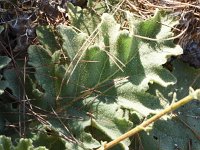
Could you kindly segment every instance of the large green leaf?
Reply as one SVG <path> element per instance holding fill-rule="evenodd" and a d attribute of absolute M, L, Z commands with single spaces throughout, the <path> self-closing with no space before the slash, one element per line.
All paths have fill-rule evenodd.
<path fill-rule="evenodd" d="M 156 83 L 165 87 L 176 83 L 176 78 L 169 71 L 162 67 L 169 57 L 173 55 L 178 55 L 182 53 L 182 48 L 165 39 L 173 35 L 170 31 L 170 27 L 176 23 L 170 18 L 166 19 L 166 14 L 162 12 L 157 12 L 154 17 L 148 20 L 134 23 L 129 14 L 130 30 L 121 30 L 119 25 L 115 20 L 112 15 L 106 14 L 102 14 L 101 22 L 98 26 L 97 31 L 98 35 L 94 38 L 93 44 L 86 47 L 81 45 L 87 45 L 86 35 L 82 33 L 77 33 L 73 28 L 62 25 L 58 26 L 57 31 L 62 39 L 62 48 L 70 59 L 70 63 L 61 60 L 60 50 L 55 51 L 53 55 L 49 54 L 48 50 L 39 46 L 31 46 L 28 51 L 29 55 L 29 64 L 33 66 L 36 70 L 35 75 L 38 85 L 42 87 L 39 91 L 44 94 L 43 99 L 47 106 L 52 105 L 58 114 L 77 117 L 83 120 L 72 119 L 67 121 L 66 124 L 77 140 L 81 142 L 77 148 L 90 149 L 96 148 L 100 146 L 100 141 L 108 141 L 114 139 L 139 123 L 141 119 L 164 108 L 165 104 L 161 103 L 159 97 L 150 94 L 146 92 L 149 87 L 149 83 Z M 131 142 L 127 139 L 113 149 L 128 149 Z M 70 147 L 76 147 L 76 144 L 67 142 Z M 157 141 L 152 140 L 154 147 L 157 143 Z M 52 123 L 52 126 L 57 126 Z"/>

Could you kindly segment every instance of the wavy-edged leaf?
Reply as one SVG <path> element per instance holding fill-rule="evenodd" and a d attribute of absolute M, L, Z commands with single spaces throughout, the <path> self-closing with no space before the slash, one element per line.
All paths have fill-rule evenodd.
<path fill-rule="evenodd" d="M 188 142 L 195 143 L 193 145 L 193 149 L 200 149 L 200 143 L 198 137 L 198 132 L 200 132 L 199 117 L 198 119 L 199 113 L 199 101 L 192 101 L 174 112 L 175 115 L 168 115 L 163 119 L 159 121 L 154 124 L 153 129 L 150 136 L 146 136 L 144 140 L 146 141 L 150 140 L 149 137 L 155 136 L 157 138 L 152 140 L 155 142 L 159 141 L 160 147 L 163 149 L 172 149 L 176 145 L 179 149 L 187 150 L 188 146 Z M 173 69 L 172 73 L 177 79 L 177 83 L 166 88 L 164 88 L 156 84 L 150 86 L 149 92 L 156 95 L 162 101 L 168 102 L 165 107 L 169 106 L 173 101 L 176 101 L 188 95 L 189 94 L 188 90 L 190 86 L 196 89 L 200 87 L 199 83 L 200 79 L 199 77 L 200 73 L 200 70 L 191 67 L 187 64 L 186 64 L 177 60 L 173 64 Z"/>
<path fill-rule="evenodd" d="M 60 49 L 59 45 L 57 41 L 56 36 L 53 31 L 53 30 L 54 29 L 49 26 L 39 26 L 36 31 L 37 37 L 41 43 L 45 48 L 46 49 L 50 51 L 52 55 L 55 51 L 56 51 Z"/>
<path fill-rule="evenodd" d="M 55 79 L 55 63 L 58 63 L 59 61 L 57 56 L 55 55 L 50 55 L 47 50 L 46 50 L 40 46 L 30 46 L 29 49 L 28 54 L 29 52 L 29 60 L 30 58 L 29 64 L 36 68 L 36 72 L 35 76 L 39 85 L 42 86 L 43 90 L 45 90 L 44 93 L 44 97 L 43 101 L 46 108 L 50 106 L 54 107 L 55 105 L 55 100 L 57 91 L 57 87 L 60 82 L 59 81 Z M 51 61 L 54 59 L 55 57 L 55 61 Z M 59 53 L 58 55 L 60 55 Z"/>
<path fill-rule="evenodd" d="M 84 33 L 78 33 L 73 30 L 72 27 L 67 27 L 63 25 L 59 25 L 57 28 L 57 30 L 63 40 L 63 46 L 62 44 L 63 49 L 69 57 L 71 61 L 72 61 L 74 57 L 83 44 L 87 37 L 88 36 Z"/>
<path fill-rule="evenodd" d="M 170 56 L 182 54 L 182 50 L 179 46 L 173 45 L 172 41 L 165 41 L 166 37 L 172 36 L 171 32 L 162 31 L 164 28 L 165 15 L 158 11 L 154 17 L 146 21 L 133 23 L 131 31 L 120 29 L 120 25 L 116 22 L 113 16 L 108 14 L 103 14 L 98 29 L 98 36 L 94 38 L 93 44 L 84 51 L 79 50 L 83 43 L 85 35 L 77 32 L 72 28 L 62 25 L 57 28 L 58 32 L 61 36 L 63 44 L 62 47 L 70 58 L 71 63 L 75 64 L 72 73 L 68 78 L 68 82 L 60 82 L 62 78 L 66 78 L 66 72 L 68 68 L 68 62 L 60 62 L 59 56 L 59 52 L 51 56 L 46 49 L 39 46 L 31 46 L 29 49 L 30 64 L 37 70 L 35 75 L 39 85 L 43 87 L 43 92 L 46 97 L 44 97 L 45 101 L 51 104 L 58 103 L 55 110 L 59 113 L 65 112 L 68 115 L 82 118 L 82 120 L 69 120 L 67 125 L 78 141 L 82 141 L 79 147 L 92 149 L 100 146 L 100 140 L 109 141 L 114 139 L 136 125 L 134 119 L 129 120 L 130 114 L 135 114 L 139 123 L 143 118 L 165 107 L 166 103 L 161 103 L 159 98 L 146 92 L 149 87 L 149 83 L 157 83 L 162 86 L 166 87 L 176 83 L 176 78 L 162 66 Z M 128 149 L 131 140 L 127 139 L 121 143 L 120 149 Z M 80 62 L 74 62 L 74 58 L 78 51 L 81 55 Z M 154 40 L 142 38 L 135 35 L 146 36 Z M 167 23 L 167 26 L 176 24 L 172 21 Z M 55 102 L 56 96 L 59 96 L 59 101 Z M 70 143 L 71 148 L 76 145 Z M 52 80 L 51 77 L 53 77 L 58 80 Z M 153 30 L 145 31 L 150 28 Z M 45 73 L 47 76 L 43 76 Z"/>

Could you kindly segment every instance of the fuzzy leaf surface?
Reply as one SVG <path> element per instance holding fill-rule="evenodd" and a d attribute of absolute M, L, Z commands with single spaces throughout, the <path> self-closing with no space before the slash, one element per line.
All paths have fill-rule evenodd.
<path fill-rule="evenodd" d="M 39 26 L 36 31 L 37 37 L 43 46 L 52 53 L 56 51 L 57 50 L 59 50 L 59 45 L 56 39 L 56 35 L 54 34 L 53 29 L 49 26 Z"/>
<path fill-rule="evenodd" d="M 178 46 L 174 45 L 171 41 L 165 41 L 166 38 L 173 35 L 167 27 L 163 27 L 166 20 L 166 15 L 161 12 L 157 12 L 154 17 L 148 20 L 131 24 L 131 30 L 121 30 L 119 25 L 112 15 L 106 14 L 102 15 L 100 24 L 98 26 L 98 35 L 94 39 L 93 44 L 88 46 L 85 51 L 81 51 L 81 45 L 84 41 L 85 34 L 79 33 L 72 28 L 62 25 L 58 26 L 57 31 L 61 36 L 62 44 L 62 48 L 70 59 L 70 65 L 66 62 L 60 62 L 60 58 L 59 51 L 55 51 L 53 55 L 49 54 L 48 50 L 40 46 L 31 46 L 28 51 L 30 60 L 29 64 L 34 67 L 36 71 L 35 76 L 39 85 L 43 88 L 44 100 L 49 105 L 54 106 L 56 113 L 68 114 L 66 116 L 72 116 L 83 119 L 79 120 L 74 119 L 67 121 L 66 125 L 70 130 L 78 141 L 81 141 L 80 148 L 87 149 L 92 149 L 100 146 L 100 141 L 109 141 L 114 139 L 136 125 L 141 121 L 141 119 L 164 108 L 164 104 L 160 103 L 159 97 L 150 94 L 146 92 L 149 88 L 149 83 L 156 83 L 165 87 L 176 83 L 176 78 L 162 66 L 170 56 L 175 56 L 182 53 L 182 49 Z M 128 138 L 115 148 L 128 150 L 131 143 Z M 66 76 L 68 68 L 72 64 L 73 70 L 69 76 Z M 170 26 L 175 24 L 172 19 L 167 25 Z M 61 79 L 66 78 L 68 82 L 61 83 Z M 74 59 L 77 53 L 80 55 L 80 59 Z M 69 143 L 70 147 L 75 147 L 76 144 Z M 59 96 L 59 101 L 54 100 Z M 133 114 L 137 114 L 137 117 L 133 117 Z M 130 18 L 129 23 L 133 22 Z M 145 39 L 147 37 L 152 39 Z"/>
<path fill-rule="evenodd" d="M 194 100 L 180 108 L 174 112 L 175 116 L 169 115 L 154 124 L 153 129 L 150 135 L 152 137 L 157 137 L 157 140 L 153 139 L 155 141 L 159 141 L 162 149 L 173 149 L 175 144 L 179 149 L 188 150 L 188 141 L 196 144 L 193 145 L 193 149 L 197 150 L 200 148 L 200 144 L 197 133 L 200 132 L 200 128 L 198 116 L 199 116 L 199 108 L 200 102 Z M 150 86 L 149 92 L 157 96 L 164 105 L 165 108 L 170 105 L 173 101 L 176 101 L 188 95 L 189 93 L 189 87 L 192 87 L 196 89 L 200 88 L 199 81 L 200 83 L 199 73 L 200 75 L 200 70 L 191 67 L 184 63 L 180 61 L 176 60 L 173 64 L 173 69 L 172 74 L 178 79 L 176 84 L 168 87 L 164 88 L 156 84 Z M 143 141 L 149 141 L 150 139 L 146 136 Z"/>

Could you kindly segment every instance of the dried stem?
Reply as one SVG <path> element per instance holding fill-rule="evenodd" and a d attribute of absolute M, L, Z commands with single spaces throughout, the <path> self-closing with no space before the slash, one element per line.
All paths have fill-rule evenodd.
<path fill-rule="evenodd" d="M 143 130 L 152 123 L 156 121 L 162 117 L 163 116 L 173 111 L 189 102 L 193 100 L 194 99 L 198 98 L 199 100 L 199 97 L 195 95 L 200 95 L 200 89 L 193 92 L 196 94 L 190 94 L 179 101 L 172 104 L 168 107 L 152 117 L 145 121 L 141 124 L 137 126 L 131 130 L 120 136 L 116 139 L 108 143 L 103 145 L 103 146 L 98 149 L 99 150 L 106 150 L 116 145 L 120 142 L 127 138 L 130 138 L 128 137 L 132 136 L 137 133 Z"/>

